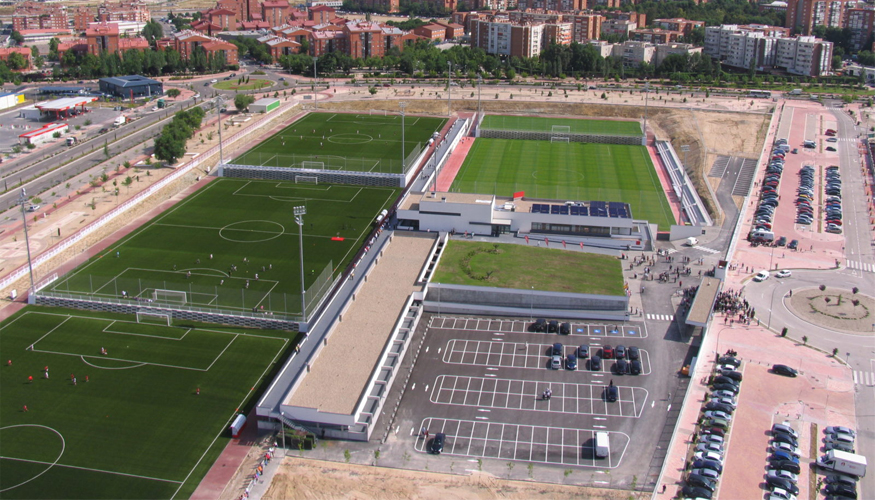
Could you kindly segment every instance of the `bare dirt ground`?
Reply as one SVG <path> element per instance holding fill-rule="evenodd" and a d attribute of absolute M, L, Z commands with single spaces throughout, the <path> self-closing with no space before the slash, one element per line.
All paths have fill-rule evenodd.
<path fill-rule="evenodd" d="M 400 499 L 443 500 L 448 498 L 466 500 L 509 499 L 543 499 L 570 498 L 613 500 L 636 498 L 628 492 L 617 490 L 603 490 L 583 487 L 508 480 L 477 472 L 463 476 L 331 462 L 291 457 L 286 457 L 283 462 L 268 491 L 262 498 L 267 500 L 364 499 L 378 499 L 383 500 Z"/>

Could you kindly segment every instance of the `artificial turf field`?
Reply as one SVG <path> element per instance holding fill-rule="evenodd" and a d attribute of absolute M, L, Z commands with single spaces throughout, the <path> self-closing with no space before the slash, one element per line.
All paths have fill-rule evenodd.
<path fill-rule="evenodd" d="M 129 300 L 156 299 L 155 290 L 186 291 L 186 305 L 234 311 L 262 310 L 291 315 L 300 315 L 300 279 L 299 234 L 292 211 L 295 206 L 305 206 L 304 225 L 304 270 L 309 310 L 315 303 L 326 283 L 320 276 L 329 264 L 328 281 L 342 271 L 358 250 L 380 211 L 393 203 L 401 189 L 321 184 L 297 184 L 290 182 L 219 178 L 167 211 L 53 284 L 51 291 L 118 299 L 125 293 Z M 157 297 L 171 304 L 182 299 L 161 293 Z M 310 287 L 318 282 L 320 288 Z"/>
<path fill-rule="evenodd" d="M 591 200 L 625 202 L 630 205 L 633 217 L 647 220 L 658 225 L 660 230 L 668 230 L 675 221 L 650 158 L 644 146 L 585 143 L 556 143 L 544 141 L 479 138 L 474 142 L 449 191 L 510 196 L 522 190 L 531 198 L 583 201 Z"/>
<path fill-rule="evenodd" d="M 270 373 L 292 347 L 295 333 L 236 329 L 210 326 L 140 324 L 128 316 L 29 306 L 0 325 L 2 367 L 0 377 L 0 498 L 45 499 L 188 498 L 229 440 L 228 427 L 238 411 L 252 405 L 252 399 L 270 379 Z M 50 378 L 44 378 L 44 366 L 49 368 Z"/>
<path fill-rule="evenodd" d="M 312 165 L 302 165 L 302 161 L 322 162 L 325 169 L 392 173 L 403 173 L 401 160 L 402 150 L 401 116 L 333 113 L 310 113 L 231 162 L 240 165 L 306 168 L 320 168 Z M 434 133 L 442 128 L 447 119 L 413 116 L 406 116 L 404 126 L 404 154 L 409 157 L 418 145 L 424 146 Z"/>
<path fill-rule="evenodd" d="M 642 136 L 641 125 L 636 121 L 604 120 L 557 118 L 533 116 L 487 115 L 479 126 L 483 129 L 512 130 L 542 132 L 550 132 L 554 130 L 554 126 L 569 127 L 565 133 L 586 134 L 632 136 Z"/>

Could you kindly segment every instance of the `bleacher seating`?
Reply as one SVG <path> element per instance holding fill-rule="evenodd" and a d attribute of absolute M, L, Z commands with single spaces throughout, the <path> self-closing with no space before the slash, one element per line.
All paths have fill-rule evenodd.
<path fill-rule="evenodd" d="M 622 218 L 630 218 L 628 207 L 627 203 L 617 202 L 590 201 L 587 206 L 582 202 L 578 202 L 572 205 L 566 204 L 559 205 L 555 204 L 531 204 L 530 213 L 536 213 L 560 215 L 605 217 Z"/>

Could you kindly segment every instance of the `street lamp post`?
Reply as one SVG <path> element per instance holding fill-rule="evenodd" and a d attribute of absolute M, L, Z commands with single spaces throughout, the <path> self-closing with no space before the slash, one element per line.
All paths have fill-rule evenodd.
<path fill-rule="evenodd" d="M 314 56 L 312 57 L 313 61 L 314 72 L 313 89 L 313 103 L 315 109 L 317 107 L 316 92 L 317 75 L 316 64 L 318 60 L 318 57 Z"/>
<path fill-rule="evenodd" d="M 31 288 L 28 296 L 28 300 L 31 300 L 31 295 L 35 292 L 35 288 L 32 263 L 29 242 L 27 224 L 27 219 L 25 206 L 28 200 L 25 188 L 21 188 L 20 196 L 18 202 L 21 206 L 22 218 L 24 230 L 27 255 L 29 273 Z"/>
<path fill-rule="evenodd" d="M 281 412 L 281 421 L 282 439 L 283 457 L 287 456 L 286 455 L 285 442 L 285 435 L 284 431 L 285 427 L 284 418 L 284 412 Z"/>
<path fill-rule="evenodd" d="M 401 110 L 401 128 L 402 142 L 401 146 L 402 152 L 402 172 L 406 172 L 405 132 L 405 111 L 407 104 L 407 102 L 402 101 L 398 103 Z"/>
<path fill-rule="evenodd" d="M 644 131 L 643 129 L 644 134 L 643 143 L 642 145 L 647 146 L 647 139 L 646 135 L 648 112 L 649 92 L 650 86 L 648 82 L 645 86 L 645 104 L 644 127 Z"/>
<path fill-rule="evenodd" d="M 452 61 L 448 61 L 448 117 L 451 116 L 451 94 L 452 92 L 451 87 L 452 79 L 451 81 L 452 73 Z"/>
<path fill-rule="evenodd" d="M 301 280 L 301 298 L 302 318 L 302 322 L 307 322 L 306 306 L 304 266 L 303 241 L 303 217 L 306 213 L 306 206 L 298 206 L 293 208 L 293 212 L 295 220 L 299 227 L 300 274 Z"/>
<path fill-rule="evenodd" d="M 687 165 L 686 158 L 686 153 L 690 150 L 690 146 L 688 145 L 681 145 L 680 148 L 681 150 L 684 154 L 684 162 L 683 160 L 684 166 L 684 170 L 686 167 L 686 163 Z"/>

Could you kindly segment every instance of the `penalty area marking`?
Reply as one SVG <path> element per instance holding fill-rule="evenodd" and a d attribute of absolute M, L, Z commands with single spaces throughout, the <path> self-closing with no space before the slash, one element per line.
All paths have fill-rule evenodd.
<path fill-rule="evenodd" d="M 60 438 L 62 446 L 60 453 L 52 463 L 10 457 L 0 456 L 1 459 L 15 460 L 48 465 L 46 469 L 32 477 L 18 484 L 0 490 L 0 493 L 2 493 L 21 486 L 30 482 L 38 478 L 47 472 L 56 465 L 64 453 L 66 448 L 66 442 L 61 433 L 54 428 L 42 425 L 34 424 L 17 424 L 0 428 L 0 430 L 22 427 L 33 427 L 46 429 L 55 433 Z"/>
<path fill-rule="evenodd" d="M 141 367 L 146 365 L 149 363 L 140 363 L 132 366 L 122 367 L 108 367 L 96 365 L 86 360 L 86 355 L 80 355 L 80 359 L 87 365 L 98 369 L 113 370 L 122 370 Z M 116 358 L 96 358 L 99 359 L 110 359 L 118 361 L 133 362 L 126 360 L 120 360 Z M 90 357 L 95 357 L 93 356 L 87 356 Z"/>

